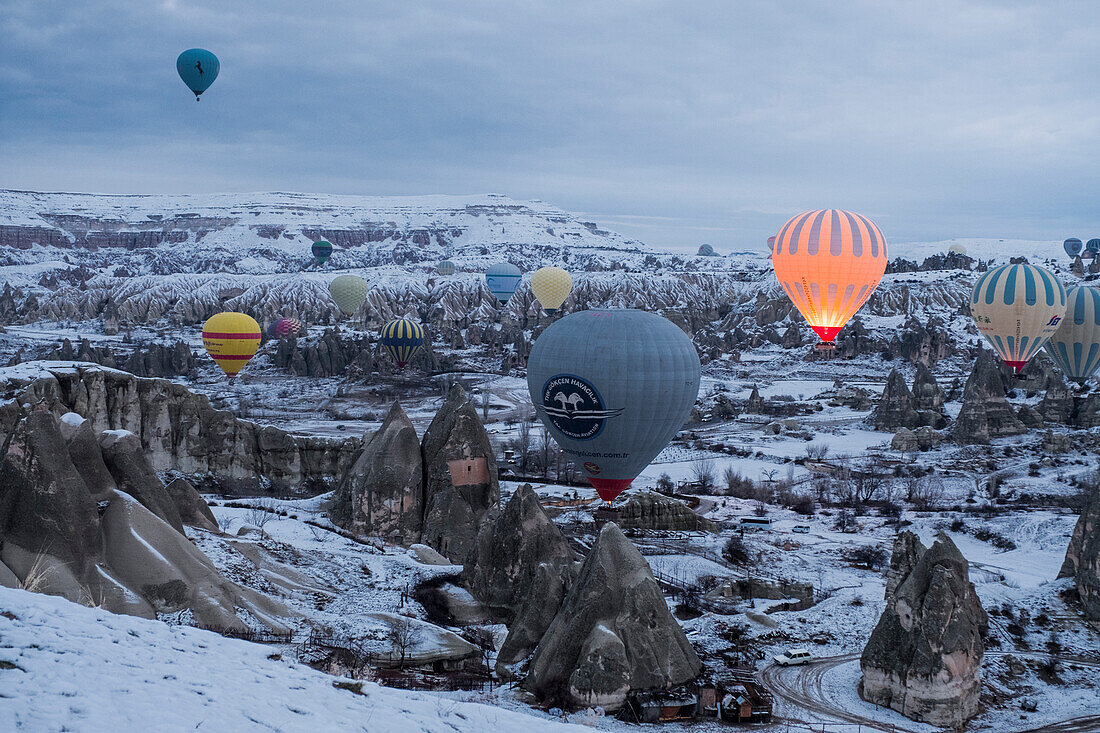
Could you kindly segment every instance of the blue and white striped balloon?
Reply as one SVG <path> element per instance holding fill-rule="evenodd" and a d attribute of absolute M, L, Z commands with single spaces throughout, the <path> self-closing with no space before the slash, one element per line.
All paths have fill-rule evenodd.
<path fill-rule="evenodd" d="M 1059 328 L 1046 344 L 1045 349 L 1057 365 L 1069 379 L 1083 384 L 1100 364 L 1100 290 L 1087 286 L 1078 286 L 1067 290 L 1067 307 L 1065 316 Z"/>
<path fill-rule="evenodd" d="M 1046 269 L 1028 264 L 1008 264 L 989 270 L 980 277 L 975 285 L 971 301 L 971 313 L 978 328 L 1002 359 L 1017 372 L 1036 354 L 1057 330 L 1066 312 L 1066 292 L 1060 282 Z"/>
<path fill-rule="evenodd" d="M 514 265 L 505 262 L 492 265 L 486 270 L 485 279 L 489 290 L 502 304 L 506 304 L 518 287 L 522 278 L 522 271 Z"/>

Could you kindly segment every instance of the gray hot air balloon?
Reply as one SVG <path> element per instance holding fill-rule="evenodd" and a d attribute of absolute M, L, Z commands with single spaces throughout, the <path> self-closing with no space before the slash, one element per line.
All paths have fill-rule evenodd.
<path fill-rule="evenodd" d="M 569 315 L 550 326 L 536 340 L 528 361 L 528 388 L 539 417 L 561 447 L 580 462 L 583 474 L 604 500 L 611 502 L 649 464 L 684 424 L 697 397 L 700 379 L 700 360 L 693 344 L 682 330 L 664 318 L 645 311 L 624 310 L 587 310 Z"/>

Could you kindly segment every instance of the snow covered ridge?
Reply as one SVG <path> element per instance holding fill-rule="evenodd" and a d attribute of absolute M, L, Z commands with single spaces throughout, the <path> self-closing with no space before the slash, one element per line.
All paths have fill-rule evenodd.
<path fill-rule="evenodd" d="M 186 195 L 106 195 L 0 190 L 0 264 L 29 265 L 50 259 L 88 267 L 125 268 L 132 273 L 207 272 L 294 272 L 311 259 L 310 244 L 324 238 L 334 244 L 334 267 L 432 263 L 444 256 L 479 267 L 506 256 L 522 264 L 535 264 L 539 257 L 555 259 L 564 248 L 612 257 L 617 252 L 643 252 L 641 244 L 541 201 L 517 201 L 500 195 L 392 197 L 341 196 L 282 193 Z"/>
<path fill-rule="evenodd" d="M 4 694 L 0 699 L 0 729 L 8 731 L 72 730 L 77 731 L 125 729 L 167 731 L 195 730 L 242 731 L 366 731 L 384 733 L 524 730 L 533 733 L 586 730 L 549 719 L 475 703 L 459 702 L 442 695 L 414 693 L 341 679 L 278 658 L 269 647 L 225 638 L 211 632 L 87 608 L 56 597 L 0 587 L 0 657 Z M 342 682 L 350 689 L 336 687 Z"/>

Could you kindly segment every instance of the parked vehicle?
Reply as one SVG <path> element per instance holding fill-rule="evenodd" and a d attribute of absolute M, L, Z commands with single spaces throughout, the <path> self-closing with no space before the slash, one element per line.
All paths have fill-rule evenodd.
<path fill-rule="evenodd" d="M 740 528 L 744 531 L 761 531 L 770 530 L 771 526 L 771 520 L 767 517 L 740 517 Z"/>
<path fill-rule="evenodd" d="M 796 524 L 792 530 L 793 533 L 808 534 L 810 531 L 810 525 L 806 524 Z"/>
<path fill-rule="evenodd" d="M 797 649 L 790 649 L 783 653 L 773 657 L 776 664 L 780 666 L 792 666 L 805 664 L 813 660 L 810 652 L 802 647 Z"/>

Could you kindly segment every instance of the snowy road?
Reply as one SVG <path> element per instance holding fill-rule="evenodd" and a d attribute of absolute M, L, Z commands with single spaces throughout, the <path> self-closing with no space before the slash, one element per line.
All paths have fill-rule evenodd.
<path fill-rule="evenodd" d="M 829 657 L 819 658 L 808 664 L 798 667 L 782 667 L 771 663 L 757 674 L 758 679 L 777 699 L 802 709 L 840 721 L 859 725 L 874 730 L 922 733 L 935 728 L 913 721 L 910 727 L 876 720 L 848 709 L 829 694 L 828 676 L 842 666 L 857 663 L 861 654 L 853 653 Z M 1090 731 L 1100 731 L 1100 715 L 1085 715 L 1032 727 L 1014 729 L 1014 733 L 1036 733 L 1040 731 L 1051 731 L 1063 733 L 1084 733 Z M 1090 658 L 1064 657 L 1064 661 L 1100 670 L 1100 662 Z M 1012 651 L 1015 656 L 1041 658 L 1042 654 Z M 986 658 L 1005 656 L 1008 652 L 986 652 Z"/>

